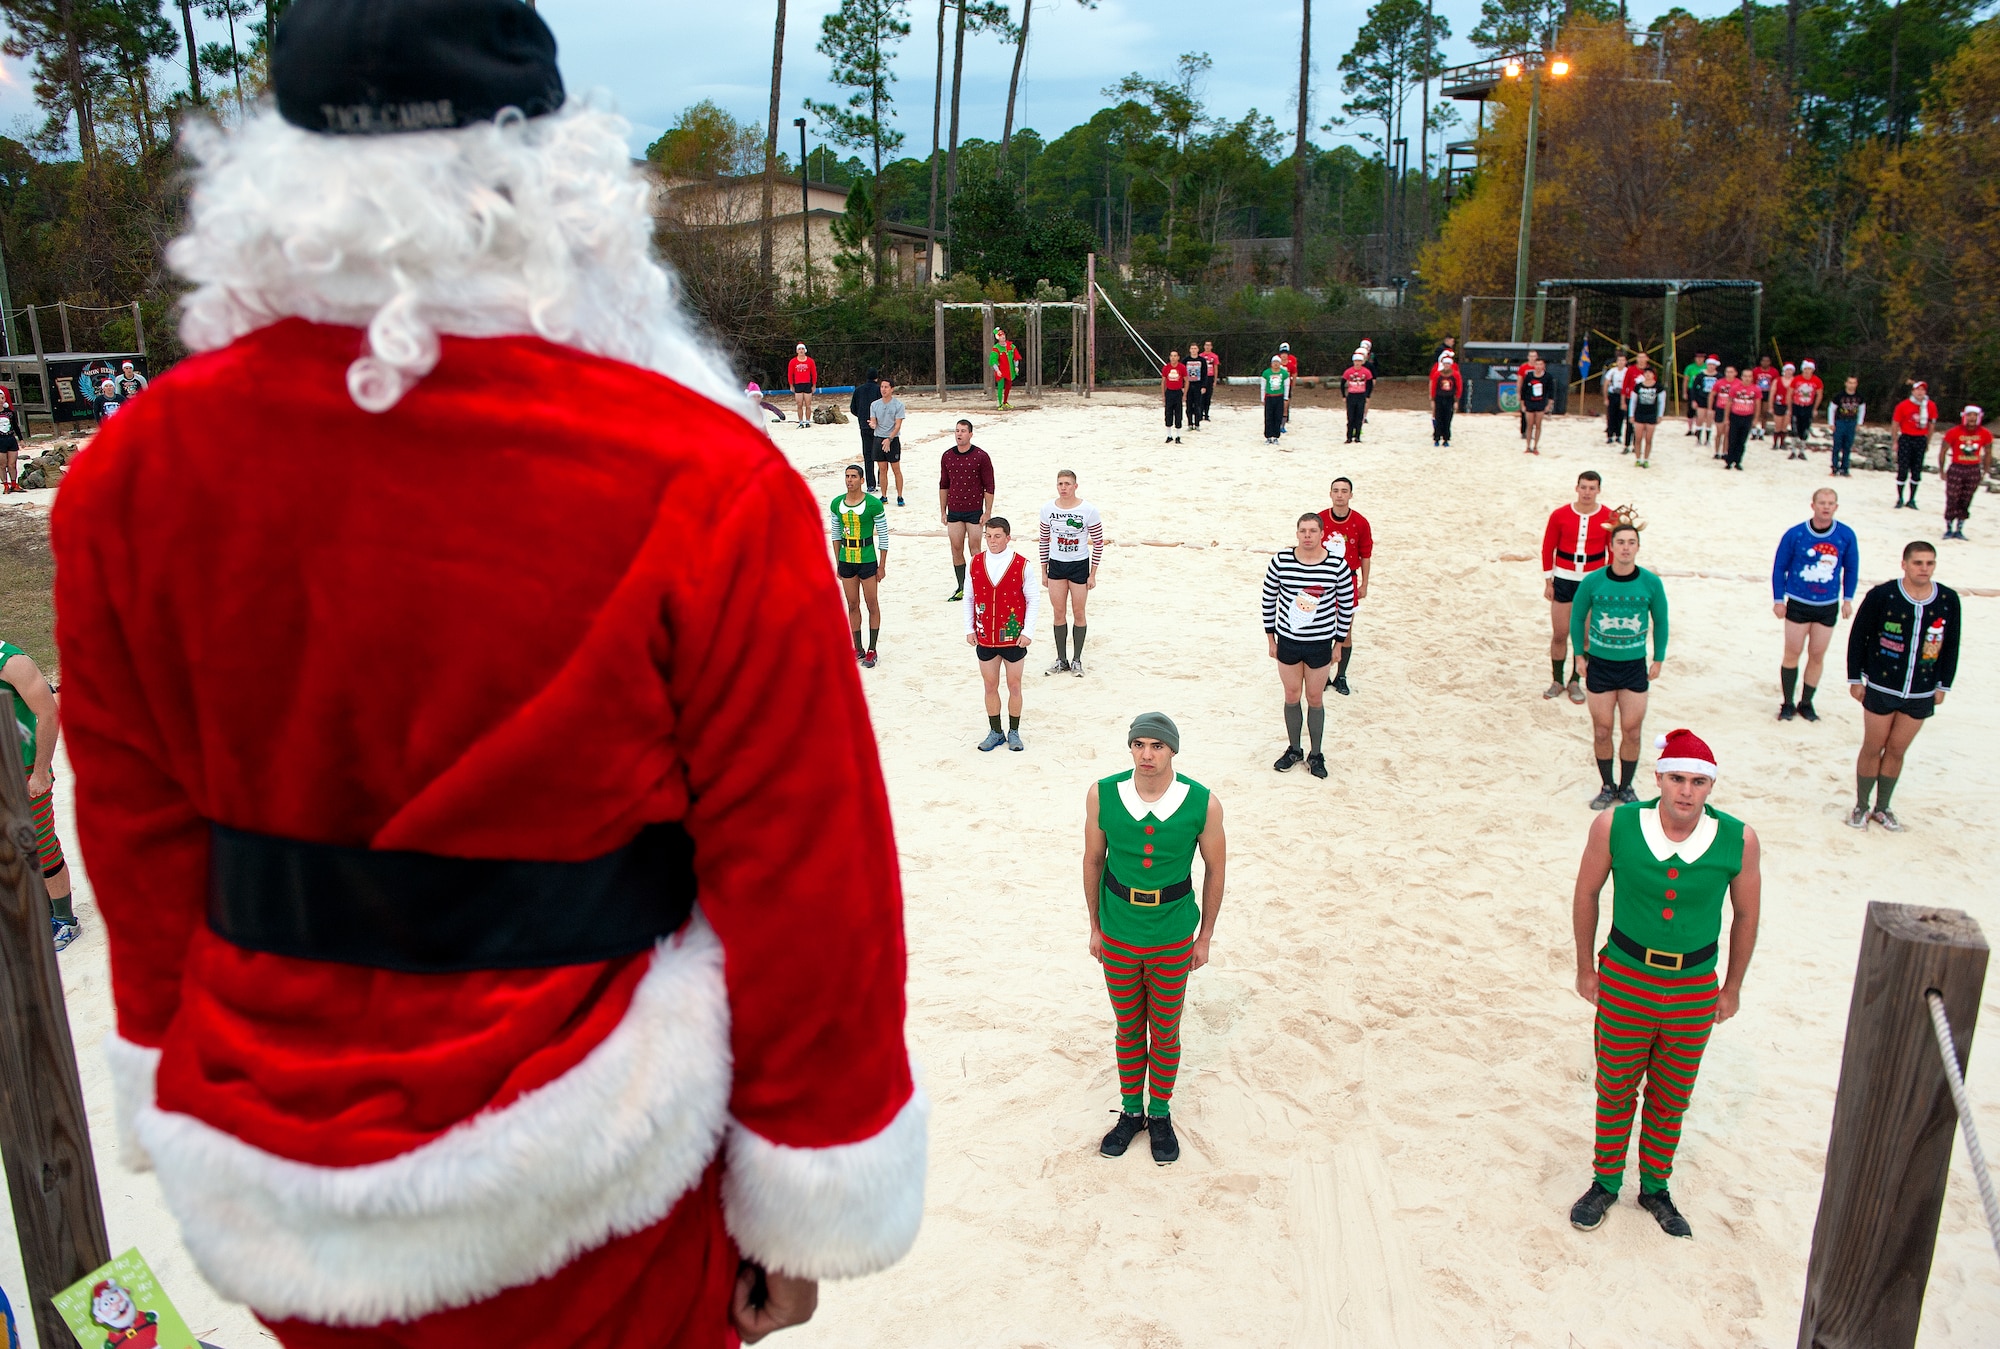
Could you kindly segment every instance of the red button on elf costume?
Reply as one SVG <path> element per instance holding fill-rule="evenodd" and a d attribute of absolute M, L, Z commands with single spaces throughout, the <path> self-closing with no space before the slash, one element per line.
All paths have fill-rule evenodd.
<path fill-rule="evenodd" d="M 66 480 L 53 523 L 78 826 L 110 943 L 122 1158 L 152 1164 L 201 1272 L 296 1347 L 714 1349 L 737 1342 L 730 1305 L 746 1257 L 781 1291 L 883 1268 L 910 1248 L 922 1212 L 926 1110 L 904 1046 L 904 949 L 896 856 L 874 742 L 809 490 L 746 417 L 739 387 L 672 304 L 621 118 L 564 96 L 548 28 L 517 0 L 297 0 L 278 28 L 272 70 L 276 101 L 231 131 L 190 124 L 197 176 L 172 264 L 193 283 L 181 326 L 192 355 L 106 427 Z M 287 397 L 244 403 L 240 390 L 278 372 Z M 810 703 L 769 694 L 794 677 L 816 690 Z"/>

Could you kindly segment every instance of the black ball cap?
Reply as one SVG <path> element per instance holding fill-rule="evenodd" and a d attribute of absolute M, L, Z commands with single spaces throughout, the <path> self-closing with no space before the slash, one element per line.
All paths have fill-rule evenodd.
<path fill-rule="evenodd" d="M 295 0 L 278 25 L 272 61 L 272 82 L 280 115 L 291 124 L 313 132 L 338 135 L 371 135 L 451 129 L 493 120 L 500 111 L 512 106 L 531 118 L 556 111 L 565 100 L 553 33 L 522 0 Z"/>

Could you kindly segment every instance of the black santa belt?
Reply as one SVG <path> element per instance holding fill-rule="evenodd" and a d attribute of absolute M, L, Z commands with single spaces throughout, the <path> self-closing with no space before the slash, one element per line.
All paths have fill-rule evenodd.
<path fill-rule="evenodd" d="M 1191 877 L 1158 889 L 1134 889 L 1125 885 L 1107 871 L 1103 877 L 1104 885 L 1114 896 L 1140 907 L 1154 907 L 1177 900 L 1192 893 L 1193 885 Z"/>
<path fill-rule="evenodd" d="M 1665 952 L 1648 948 L 1614 926 L 1608 931 L 1611 942 L 1628 955 L 1648 968 L 1678 973 L 1690 966 L 1703 964 L 1718 954 L 1720 942 L 1712 942 L 1696 950 L 1684 953 Z"/>
<path fill-rule="evenodd" d="M 647 825 L 629 844 L 599 857 L 577 862 L 459 858 L 419 852 L 342 847 L 247 832 L 212 823 L 206 920 L 213 932 L 234 945 L 258 952 L 411 973 L 459 973 L 481 970 L 542 968 L 600 962 L 642 952 L 686 923 L 696 898 L 692 840 L 678 822 Z"/>

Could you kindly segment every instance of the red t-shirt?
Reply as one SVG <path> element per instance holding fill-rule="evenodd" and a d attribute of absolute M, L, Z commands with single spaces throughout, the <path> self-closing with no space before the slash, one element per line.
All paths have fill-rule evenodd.
<path fill-rule="evenodd" d="M 1747 381 L 1739 380 L 1732 383 L 1729 390 L 1729 409 L 1733 415 L 1750 415 L 1755 413 L 1761 399 L 1759 387 Z"/>
<path fill-rule="evenodd" d="M 1949 428 L 1944 434 L 1943 442 L 1952 464 L 1981 464 L 1994 439 L 1991 431 L 1983 426 L 1967 430 L 1962 423 Z"/>
<path fill-rule="evenodd" d="M 789 362 L 787 367 L 789 383 L 793 386 L 805 385 L 817 388 L 817 374 L 816 363 L 811 356 L 796 357 Z"/>
<path fill-rule="evenodd" d="M 1370 392 L 1373 380 L 1373 373 L 1361 365 L 1352 365 L 1343 372 L 1342 379 L 1343 391 L 1347 394 L 1366 394 Z"/>
<path fill-rule="evenodd" d="M 1937 421 L 1937 405 L 1934 400 L 1926 400 L 1920 409 L 1913 399 L 1904 399 L 1896 407 L 1892 416 L 1900 434 L 1926 438 Z"/>
<path fill-rule="evenodd" d="M 1329 509 L 1324 509 L 1318 513 L 1323 529 L 1328 550 L 1342 556 L 1350 569 L 1358 569 L 1360 563 L 1372 558 L 1372 531 L 1366 519 L 1357 511 L 1350 510 L 1344 520 L 1337 520 Z"/>
<path fill-rule="evenodd" d="M 1287 352 L 1279 353 L 1278 359 L 1295 379 L 1298 372 L 1298 363 L 1294 354 Z"/>
<path fill-rule="evenodd" d="M 1187 378 L 1187 371 L 1185 365 L 1178 363 L 1169 363 L 1163 367 L 1162 377 L 1163 389 L 1169 391 L 1178 391 L 1184 388 Z"/>
<path fill-rule="evenodd" d="M 1810 407 L 1815 404 L 1823 388 L 1822 381 L 1815 376 L 1801 375 L 1792 381 L 1790 391 L 1790 398 L 1793 406 Z"/>
<path fill-rule="evenodd" d="M 1206 370 L 1206 378 L 1213 380 L 1219 372 L 1220 358 L 1219 354 L 1211 352 L 1204 352 L 1201 358 Z"/>
<path fill-rule="evenodd" d="M 1622 384 L 1622 397 L 1629 400 L 1634 390 L 1638 387 L 1643 370 L 1638 365 L 1634 364 L 1627 367 Z"/>
<path fill-rule="evenodd" d="M 1768 394 L 1774 383 L 1779 377 L 1779 371 L 1774 368 L 1760 366 L 1753 370 L 1750 378 L 1754 389 L 1760 394 Z"/>

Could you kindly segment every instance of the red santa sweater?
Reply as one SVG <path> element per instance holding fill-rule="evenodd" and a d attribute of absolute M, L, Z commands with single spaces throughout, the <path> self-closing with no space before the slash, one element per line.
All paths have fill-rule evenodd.
<path fill-rule="evenodd" d="M 311 1327 L 410 1321 L 401 1344 L 649 1345 L 720 1345 L 735 1250 L 797 1276 L 832 1277 L 879 1269 L 909 1246 L 921 1208 L 924 1114 L 902 1041 L 904 952 L 896 854 L 872 734 L 808 488 L 744 418 L 660 376 L 533 338 L 444 339 L 438 367 L 386 414 L 356 409 L 344 385 L 362 333 L 288 319 L 181 364 L 104 430 L 72 470 L 53 514 L 68 741 L 76 772 L 78 827 L 110 945 L 118 1035 L 109 1039 L 127 1147 L 150 1155 L 191 1250 L 209 1280 L 307 1344 L 351 1342 Z M 423 974 L 266 953 L 227 942 L 204 921 L 212 824 L 295 841 L 462 857 L 579 862 L 670 820 L 692 837 L 699 912 L 658 947 L 591 963 Z M 270 370 L 288 371 L 286 400 L 244 405 L 237 391 Z M 800 676 L 817 690 L 810 704 L 767 697 L 773 681 Z M 643 1289 L 643 1327 L 609 1306 L 625 1288 Z M 664 1307 L 686 1311 L 677 1336 L 659 1323 Z M 824 741 L 828 718 L 857 732 Z"/>
<path fill-rule="evenodd" d="M 1567 580 L 1580 580 L 1583 575 L 1606 565 L 1609 532 L 1616 520 L 1611 509 L 1601 504 L 1588 516 L 1580 514 L 1572 504 L 1566 504 L 1552 512 L 1546 525 L 1542 547 L 1542 564 L 1545 574 Z"/>

